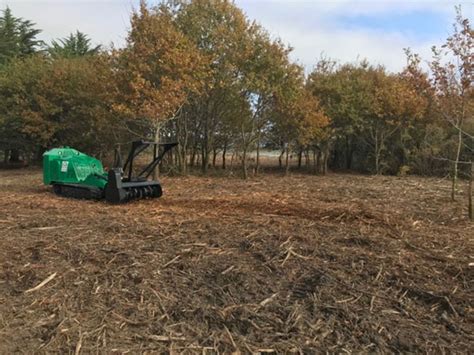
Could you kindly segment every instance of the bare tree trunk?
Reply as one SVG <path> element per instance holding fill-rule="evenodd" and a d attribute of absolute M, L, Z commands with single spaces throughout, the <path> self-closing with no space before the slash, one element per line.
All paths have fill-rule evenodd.
<path fill-rule="evenodd" d="M 187 162 L 188 140 L 188 134 L 186 117 L 180 117 L 176 124 L 178 139 L 179 144 L 177 148 L 177 156 L 178 160 L 177 163 L 179 167 L 181 174 L 186 174 L 187 170 Z"/>
<path fill-rule="evenodd" d="M 470 167 L 471 167 L 469 184 L 468 191 L 468 205 L 469 219 L 472 221 L 474 221 L 474 217 L 473 198 L 473 189 L 472 184 L 473 186 L 474 172 L 474 166 L 473 162 L 471 162 Z"/>
<path fill-rule="evenodd" d="M 323 167 L 322 174 L 325 175 L 327 174 L 328 168 L 329 153 L 330 149 L 329 148 L 329 144 L 325 147 L 324 151 L 323 160 Z"/>
<path fill-rule="evenodd" d="M 155 135 L 154 139 L 156 143 L 159 143 L 160 139 L 160 128 L 161 128 L 159 124 L 157 124 L 157 126 L 155 128 Z M 154 169 L 152 175 L 153 180 L 157 180 L 159 175 L 159 163 Z"/>
<path fill-rule="evenodd" d="M 380 159 L 379 152 L 379 142 L 377 132 L 376 130 L 375 135 L 375 143 L 374 147 L 375 161 L 375 167 L 376 175 L 379 175 L 380 171 L 380 166 L 379 157 Z"/>
<path fill-rule="evenodd" d="M 347 134 L 346 139 L 346 169 L 349 170 L 351 169 L 352 165 L 352 156 L 353 154 L 351 141 L 349 136 Z"/>
<path fill-rule="evenodd" d="M 318 170 L 316 169 L 318 169 L 316 156 L 316 149 L 313 149 L 313 173 L 316 174 L 317 174 Z"/>
<path fill-rule="evenodd" d="M 202 146 L 202 172 L 207 175 L 209 164 L 210 142 L 209 139 L 209 119 L 206 114 L 204 128 L 204 140 Z"/>
<path fill-rule="evenodd" d="M 214 169 L 216 167 L 216 164 L 217 150 L 215 147 L 213 150 L 213 154 L 212 165 Z"/>
<path fill-rule="evenodd" d="M 247 149 L 244 147 L 242 155 L 242 164 L 243 174 L 243 178 L 246 179 L 248 178 L 247 163 Z"/>
<path fill-rule="evenodd" d="M 375 152 L 375 161 L 376 175 L 379 175 L 380 174 L 379 161 L 379 157 L 378 152 Z"/>
<path fill-rule="evenodd" d="M 184 175 L 187 173 L 187 156 L 186 151 L 185 149 L 181 149 L 179 161 L 178 163 L 180 166 L 181 173 Z"/>
<path fill-rule="evenodd" d="M 320 149 L 317 154 L 317 160 L 316 164 L 317 168 L 317 172 L 318 174 L 322 173 L 322 169 L 323 171 L 321 164 L 322 156 L 322 152 Z"/>
<path fill-rule="evenodd" d="M 248 178 L 247 163 L 247 150 L 249 147 L 248 142 L 246 138 L 245 131 L 243 123 L 240 128 L 241 141 L 242 145 L 242 155 L 241 160 L 242 158 L 241 165 L 243 174 L 243 178 L 246 179 Z"/>
<path fill-rule="evenodd" d="M 233 152 L 231 156 L 230 168 L 231 172 L 233 169 L 233 165 L 235 154 L 235 152 Z"/>
<path fill-rule="evenodd" d="M 261 137 L 261 133 L 259 128 L 257 133 L 256 152 L 256 162 L 255 171 L 255 175 L 258 175 L 260 167 L 260 151 Z"/>
<path fill-rule="evenodd" d="M 462 145 L 462 131 L 459 127 L 458 132 L 458 143 L 455 161 L 454 164 L 453 176 L 452 180 L 452 184 L 451 197 L 452 201 L 455 201 L 455 197 L 457 190 L 458 170 L 458 168 L 460 157 Z"/>
<path fill-rule="evenodd" d="M 323 168 L 323 172 L 322 170 L 323 175 L 326 175 L 328 170 L 328 156 L 329 156 L 326 152 L 324 155 Z"/>
<path fill-rule="evenodd" d="M 19 149 L 11 149 L 10 154 L 10 159 L 9 161 L 13 163 L 16 163 L 20 161 L 20 153 Z"/>
<path fill-rule="evenodd" d="M 208 168 L 208 158 L 207 149 L 205 146 L 205 144 L 203 144 L 203 146 L 201 148 L 201 169 L 204 174 L 207 174 Z"/>
<path fill-rule="evenodd" d="M 187 173 L 187 160 L 188 140 L 188 126 L 186 120 L 186 118 L 183 118 L 184 122 L 183 127 L 184 125 L 184 133 L 183 131 L 184 139 L 184 144 L 182 148 L 182 165 L 183 163 L 182 169 L 182 173 L 185 174 Z"/>
<path fill-rule="evenodd" d="M 288 175 L 289 173 L 289 146 L 287 145 L 285 150 L 286 150 L 285 167 L 285 175 Z"/>
<path fill-rule="evenodd" d="M 198 145 L 194 144 L 192 150 L 190 160 L 190 166 L 193 167 L 196 165 L 197 146 Z"/>
<path fill-rule="evenodd" d="M 226 159 L 227 143 L 227 139 L 226 141 L 225 139 L 224 144 L 222 155 L 222 169 L 225 170 L 226 168 Z"/>
<path fill-rule="evenodd" d="M 300 169 L 302 165 L 302 160 L 303 148 L 300 148 L 298 152 L 298 169 Z"/>
<path fill-rule="evenodd" d="M 164 161 L 166 165 L 168 165 L 172 166 L 175 159 L 175 154 L 174 156 L 173 150 L 170 150 L 166 157 L 164 157 Z"/>
<path fill-rule="evenodd" d="M 283 149 L 279 157 L 279 167 L 281 170 L 282 166 L 282 158 L 285 152 L 285 149 Z"/>

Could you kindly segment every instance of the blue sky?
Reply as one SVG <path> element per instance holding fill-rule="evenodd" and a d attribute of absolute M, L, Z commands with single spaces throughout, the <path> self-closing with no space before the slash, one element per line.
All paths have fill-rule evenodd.
<path fill-rule="evenodd" d="M 248 17 L 262 24 L 273 37 L 279 37 L 294 48 L 292 58 L 305 66 L 309 71 L 321 55 L 345 62 L 366 58 L 371 62 L 384 65 L 390 70 L 400 70 L 405 63 L 403 48 L 410 47 L 427 60 L 430 56 L 431 45 L 440 45 L 451 32 L 451 25 L 454 19 L 454 6 L 461 4 L 464 16 L 473 21 L 474 7 L 474 0 L 453 1 L 449 0 L 324 0 L 235 0 L 236 4 L 244 10 Z M 123 45 L 127 33 L 130 11 L 137 6 L 138 0 L 0 0 L 0 8 L 10 6 L 15 15 L 33 20 L 43 30 L 42 39 L 49 41 L 54 38 L 63 37 L 78 29 L 90 35 L 95 43 Z M 150 4 L 158 1 L 149 0 Z"/>
<path fill-rule="evenodd" d="M 354 29 L 358 29 L 363 28 L 388 32 L 394 32 L 398 31 L 406 34 L 417 40 L 421 41 L 433 38 L 443 38 L 446 34 L 446 30 L 451 24 L 452 20 L 443 14 L 435 11 L 426 11 L 416 10 L 412 12 L 404 14 L 398 14 L 394 15 L 390 13 L 381 14 L 377 16 L 367 15 L 360 15 L 352 16 L 349 14 L 341 15 L 334 19 L 339 26 L 343 26 Z"/>

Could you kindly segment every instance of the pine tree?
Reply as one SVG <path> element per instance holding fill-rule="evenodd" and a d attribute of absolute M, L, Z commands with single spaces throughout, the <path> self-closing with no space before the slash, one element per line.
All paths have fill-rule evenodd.
<path fill-rule="evenodd" d="M 85 34 L 77 30 L 76 33 L 72 33 L 67 37 L 60 39 L 56 41 L 53 40 L 51 45 L 48 50 L 50 54 L 54 57 L 77 57 L 97 54 L 100 51 L 101 47 L 100 45 L 92 47 L 90 38 Z"/>
<path fill-rule="evenodd" d="M 25 56 L 33 53 L 39 50 L 44 43 L 40 40 L 36 39 L 41 30 L 34 28 L 35 24 L 31 21 L 20 18 L 14 17 L 9 7 L 2 11 L 2 16 L 0 16 L 0 64 L 3 64 L 12 58 Z"/>

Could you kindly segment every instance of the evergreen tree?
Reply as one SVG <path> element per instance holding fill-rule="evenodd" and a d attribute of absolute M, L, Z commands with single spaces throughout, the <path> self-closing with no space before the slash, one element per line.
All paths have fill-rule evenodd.
<path fill-rule="evenodd" d="M 56 41 L 53 40 L 51 45 L 48 50 L 50 54 L 54 57 L 77 57 L 97 54 L 100 51 L 101 47 L 100 45 L 92 47 L 90 38 L 85 34 L 77 30 L 76 33 L 72 33 L 67 37 L 60 39 Z"/>
<path fill-rule="evenodd" d="M 3 64 L 12 58 L 25 56 L 36 52 L 43 45 L 43 41 L 36 39 L 41 30 L 34 28 L 35 24 L 31 21 L 20 18 L 14 17 L 9 7 L 2 11 L 2 16 L 0 16 L 0 64 Z"/>

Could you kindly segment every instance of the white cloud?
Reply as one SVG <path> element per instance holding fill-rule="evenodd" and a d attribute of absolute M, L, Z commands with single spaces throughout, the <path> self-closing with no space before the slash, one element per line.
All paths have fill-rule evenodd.
<path fill-rule="evenodd" d="M 472 19 L 474 6 L 472 0 L 419 0 L 415 1 L 383 0 L 311 0 L 236 0 L 237 5 L 243 8 L 250 18 L 257 20 L 274 36 L 279 37 L 294 48 L 292 57 L 310 69 L 322 53 L 331 58 L 345 62 L 365 58 L 374 63 L 383 64 L 390 70 L 400 70 L 405 63 L 403 48 L 408 47 L 421 54 L 427 60 L 430 56 L 430 46 L 441 44 L 450 31 L 449 24 L 454 17 L 453 5 L 462 4 L 464 15 Z M 107 45 L 113 42 L 118 46 L 123 45 L 129 24 L 129 18 L 132 8 L 137 6 L 139 0 L 0 0 L 0 9 L 10 5 L 14 14 L 34 21 L 43 31 L 41 38 L 47 41 L 66 36 L 77 29 L 88 34 L 95 42 Z M 436 12 L 448 20 L 440 25 L 447 27 L 442 30 L 446 35 L 440 36 L 435 34 L 422 39 L 403 29 L 379 30 L 370 27 L 358 26 L 353 29 L 343 28 L 338 22 L 338 18 L 360 15 L 368 16 L 409 14 L 415 11 L 420 12 L 425 11 Z M 159 0 L 149 0 L 149 3 L 155 3 Z"/>
<path fill-rule="evenodd" d="M 472 0 L 236 0 L 236 2 L 244 7 L 253 6 L 261 6 L 267 9 L 266 14 L 271 13 L 273 6 L 281 8 L 293 9 L 297 8 L 305 10 L 310 9 L 316 10 L 318 14 L 329 15 L 341 14 L 350 15 L 374 15 L 386 13 L 401 14 L 416 11 L 421 11 L 426 10 L 444 13 L 451 13 L 454 6 L 459 5 L 472 8 L 473 3 Z"/>
<path fill-rule="evenodd" d="M 351 62 L 366 58 L 372 63 L 385 65 L 390 71 L 399 71 L 406 63 L 403 48 L 409 47 L 426 59 L 431 58 L 431 46 L 441 44 L 451 31 L 451 23 L 454 19 L 454 7 L 460 1 L 446 0 L 431 1 L 427 0 L 409 1 L 384 0 L 374 1 L 354 1 L 344 0 L 322 1 L 311 1 L 295 0 L 291 1 L 275 0 L 250 1 L 241 0 L 236 2 L 244 8 L 248 16 L 260 23 L 275 37 L 279 37 L 286 43 L 291 45 L 294 49 L 292 57 L 305 66 L 310 71 L 322 53 L 327 57 L 344 62 Z M 439 26 L 440 32 L 425 36 L 420 36 L 404 28 L 390 29 L 376 28 L 362 25 L 346 28 L 337 21 L 342 17 L 349 18 L 359 16 L 401 16 L 416 13 L 422 16 L 424 11 L 447 20 L 433 26 Z M 461 2 L 464 16 L 472 18 L 474 3 Z"/>
<path fill-rule="evenodd" d="M 135 3 L 131 0 L 99 1 L 65 0 L 61 1 L 57 0 L 0 0 L 0 9 L 9 6 L 15 16 L 21 17 L 31 20 L 36 23 L 36 27 L 42 30 L 40 37 L 44 40 L 49 42 L 50 40 L 65 37 L 70 33 L 79 30 L 89 35 L 95 42 L 107 45 L 113 42 L 117 45 L 122 45 L 125 41 L 126 33 L 129 26 L 130 19 L 130 14 Z"/>
<path fill-rule="evenodd" d="M 344 62 L 352 62 L 365 59 L 374 64 L 380 64 L 392 71 L 399 71 L 405 64 L 405 56 L 402 48 L 410 47 L 424 58 L 428 59 L 431 55 L 431 46 L 442 42 L 429 40 L 422 42 L 416 41 L 407 34 L 396 32 L 385 32 L 373 30 L 356 29 L 338 29 L 322 26 L 310 28 L 301 28 L 297 26 L 287 26 L 280 24 L 267 24 L 266 28 L 275 36 L 279 37 L 286 43 L 293 47 L 292 59 L 305 66 L 307 71 L 312 69 L 321 55 Z M 272 28 L 279 29 L 272 32 Z"/>

